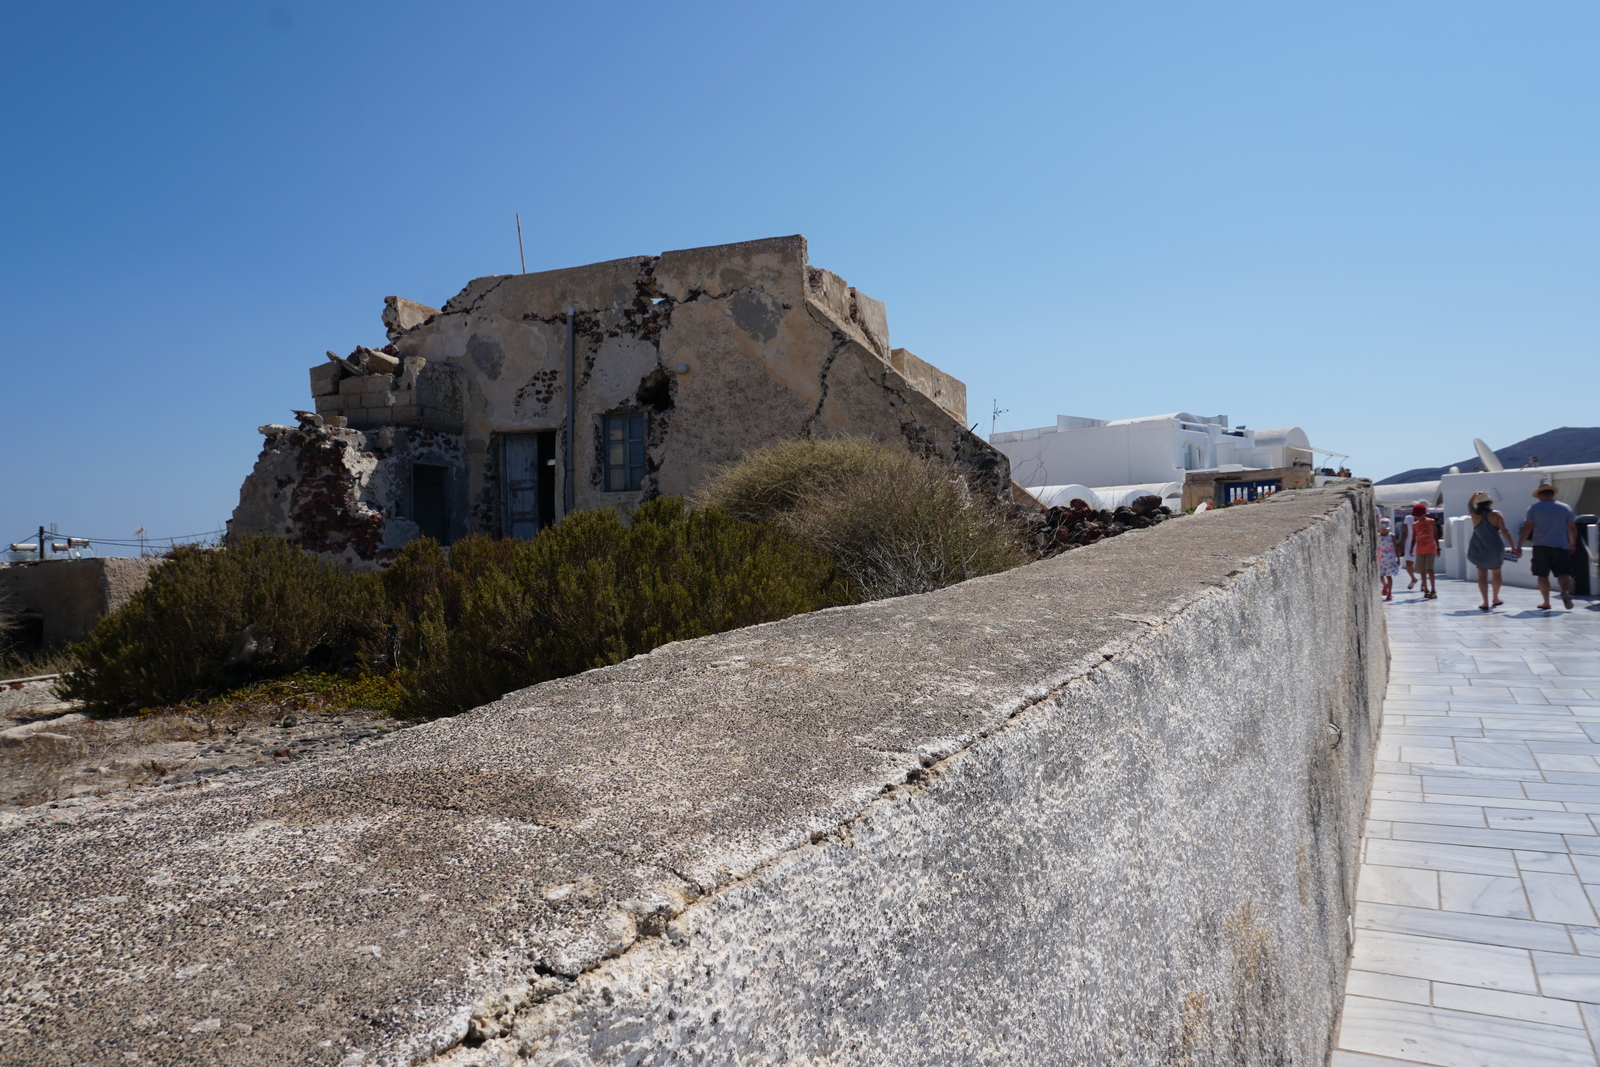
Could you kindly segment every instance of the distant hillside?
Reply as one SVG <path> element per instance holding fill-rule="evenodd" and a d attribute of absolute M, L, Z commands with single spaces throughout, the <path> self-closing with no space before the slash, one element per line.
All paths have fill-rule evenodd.
<path fill-rule="evenodd" d="M 1539 465 L 1557 465 L 1600 461 L 1600 427 L 1588 428 L 1561 427 L 1494 451 L 1503 466 L 1509 469 L 1521 467 L 1532 457 L 1537 457 Z M 1469 459 L 1440 467 L 1412 469 L 1384 479 L 1375 484 L 1383 485 L 1436 480 L 1449 471 L 1450 465 L 1458 466 L 1463 473 L 1481 470 L 1481 463 L 1475 455 Z"/>

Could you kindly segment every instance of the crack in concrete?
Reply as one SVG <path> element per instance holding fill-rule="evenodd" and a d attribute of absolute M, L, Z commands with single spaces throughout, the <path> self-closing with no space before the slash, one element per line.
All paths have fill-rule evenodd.
<path fill-rule="evenodd" d="M 821 416 L 827 399 L 829 388 L 828 378 L 836 358 L 852 340 L 840 330 L 834 329 L 832 333 L 833 343 L 819 372 L 819 385 L 820 395 L 814 410 L 802 423 L 799 431 L 800 437 L 810 437 L 815 423 Z"/>
<path fill-rule="evenodd" d="M 329 784 L 323 788 L 350 798 L 384 805 L 397 809 L 413 809 L 426 811 L 449 812 L 470 818 L 475 817 L 504 821 L 527 827 L 535 827 L 554 833 L 567 832 L 563 827 L 502 813 L 480 813 L 469 811 L 463 806 L 440 803 L 431 803 L 425 800 L 398 800 L 372 794 L 353 788 Z"/>
<path fill-rule="evenodd" d="M 441 311 L 441 314 L 466 314 L 477 310 L 488 296 L 515 275 L 502 276 L 496 283 L 474 299 L 473 303 L 466 307 L 453 311 Z"/>

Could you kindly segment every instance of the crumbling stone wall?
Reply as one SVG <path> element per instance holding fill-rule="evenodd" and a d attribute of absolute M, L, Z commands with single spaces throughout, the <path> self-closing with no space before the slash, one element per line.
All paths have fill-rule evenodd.
<path fill-rule="evenodd" d="M 393 558 L 401 547 L 419 534 L 410 496 L 413 463 L 427 463 L 458 471 L 465 461 L 461 435 L 431 428 L 386 426 L 363 430 L 325 426 L 292 427 L 274 424 L 259 427 L 266 440 L 253 472 L 241 490 L 241 502 L 227 528 L 230 541 L 250 533 L 271 533 L 350 569 L 367 569 Z M 455 517 L 458 536 L 466 527 L 465 480 L 459 477 L 446 485 L 453 493 L 447 513 Z"/>
<path fill-rule="evenodd" d="M 885 307 L 828 271 L 808 266 L 805 238 L 796 236 L 634 257 L 557 271 L 476 279 L 440 310 L 391 296 L 382 317 L 391 343 L 381 350 L 361 349 L 311 371 L 317 419 L 362 430 L 385 426 L 425 426 L 462 434 L 463 531 L 501 532 L 498 438 L 507 433 L 558 431 L 556 470 L 565 470 L 566 311 L 576 309 L 574 507 L 631 507 L 658 494 L 689 494 L 716 469 L 763 443 L 805 435 L 861 434 L 953 461 L 998 495 L 1011 493 L 1008 460 L 965 426 L 965 386 L 906 350 L 891 348 Z M 603 416 L 642 411 L 647 421 L 646 474 L 638 491 L 612 492 L 604 484 Z M 251 513 L 236 517 L 235 532 L 264 528 Z M 280 475 L 259 470 L 252 480 L 271 482 Z M 263 488 L 246 486 L 245 496 L 260 496 Z"/>

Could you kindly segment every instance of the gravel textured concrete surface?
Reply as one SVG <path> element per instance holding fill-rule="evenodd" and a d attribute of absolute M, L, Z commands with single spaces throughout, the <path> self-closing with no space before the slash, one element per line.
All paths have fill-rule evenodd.
<path fill-rule="evenodd" d="M 1369 491 L 1355 486 L 1283 494 L 1267 503 L 1184 520 L 936 593 L 830 611 L 671 646 L 614 667 L 533 687 L 459 718 L 406 731 L 364 749 L 189 796 L 145 795 L 108 809 L 27 811 L 0 817 L 0 1041 L 15 1064 L 1032 1063 L 1322 1064 L 1341 986 L 1358 835 L 1387 660 L 1377 603 Z"/>
<path fill-rule="evenodd" d="M 129 790 L 202 789 L 231 776 L 248 777 L 290 762 L 316 758 L 358 747 L 406 726 L 381 713 L 352 707 L 330 712 L 307 710 L 291 712 L 250 709 L 206 714 L 166 710 L 152 715 L 94 719 L 58 701 L 15 710 L 8 717 L 0 711 L 0 815 L 37 804 L 73 807 L 118 806 L 127 800 L 119 794 Z M 40 710 L 53 717 L 32 718 Z"/>

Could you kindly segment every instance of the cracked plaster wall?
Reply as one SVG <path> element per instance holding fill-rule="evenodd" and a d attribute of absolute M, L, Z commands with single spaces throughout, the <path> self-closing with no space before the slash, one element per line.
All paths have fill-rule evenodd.
<path fill-rule="evenodd" d="M 557 430 L 556 470 L 565 469 L 566 311 L 576 308 L 575 508 L 630 507 L 658 495 L 690 494 L 716 469 L 761 444 L 802 435 L 860 434 L 954 460 L 999 495 L 1011 492 L 1006 458 L 965 427 L 965 388 L 960 382 L 902 349 L 890 348 L 886 308 L 827 270 L 808 267 L 805 239 L 795 236 L 634 257 L 549 272 L 476 279 L 438 310 L 391 296 L 382 315 L 401 373 L 342 378 L 326 364 L 312 371 L 318 414 L 345 418 L 352 427 L 423 425 L 462 433 L 460 532 L 501 532 L 500 434 Z M 611 492 L 604 487 L 603 415 L 643 410 L 647 418 L 646 476 L 639 491 Z M 278 530 L 285 524 L 258 499 L 282 494 L 280 462 L 265 458 L 244 489 L 234 531 Z M 399 525 L 353 539 L 346 536 L 327 551 L 379 561 L 410 534 Z M 355 486 L 349 495 L 371 511 L 352 513 L 352 528 L 395 516 L 386 496 Z M 351 471 L 357 483 L 380 481 L 383 473 Z M 398 452 L 380 452 L 380 468 L 406 459 Z"/>
<path fill-rule="evenodd" d="M 625 663 L 526 689 L 467 715 L 402 732 L 371 748 L 210 790 L 112 797 L 98 806 L 0 817 L 0 1024 L 10 1061 L 35 1067 L 142 1059 L 171 1064 L 499 1067 L 688 1064 L 1052 1064 L 1322 1067 L 1337 1003 L 1388 654 L 1376 589 L 1370 487 L 1290 491 L 1259 505 L 1188 518 L 938 592 L 821 612 L 665 647 Z"/>

